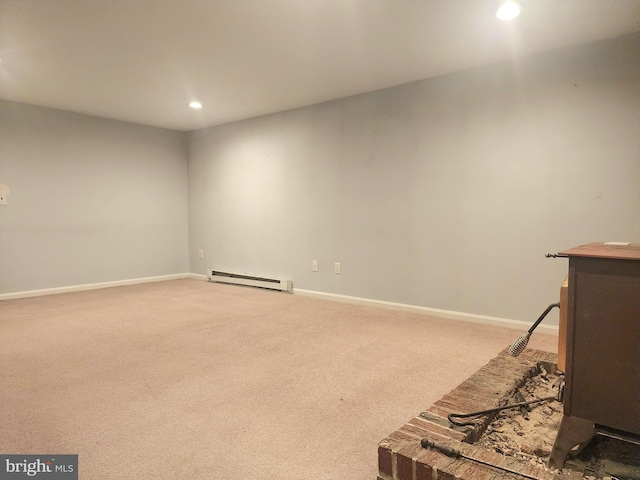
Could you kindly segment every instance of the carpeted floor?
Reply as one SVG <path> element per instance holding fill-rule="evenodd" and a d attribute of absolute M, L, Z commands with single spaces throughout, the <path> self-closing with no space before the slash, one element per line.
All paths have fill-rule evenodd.
<path fill-rule="evenodd" d="M 0 302 L 0 454 L 79 454 L 80 479 L 191 479 L 374 480 L 377 473 L 377 443 L 485 364 L 521 333 L 513 330 L 261 290 L 185 279 Z M 535 333 L 529 347 L 555 352 L 558 338 Z"/>

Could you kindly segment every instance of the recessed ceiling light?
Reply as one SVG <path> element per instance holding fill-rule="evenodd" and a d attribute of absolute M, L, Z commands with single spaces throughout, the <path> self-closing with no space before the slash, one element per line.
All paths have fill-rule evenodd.
<path fill-rule="evenodd" d="M 190 103 L 189 102 L 189 107 L 193 108 L 194 109 L 200 109 L 202 108 L 202 104 L 200 102 L 194 101 Z"/>
<path fill-rule="evenodd" d="M 496 14 L 497 17 L 502 20 L 510 20 L 517 17 L 520 13 L 520 8 L 518 4 L 512 1 L 508 1 L 501 6 L 498 10 Z"/>

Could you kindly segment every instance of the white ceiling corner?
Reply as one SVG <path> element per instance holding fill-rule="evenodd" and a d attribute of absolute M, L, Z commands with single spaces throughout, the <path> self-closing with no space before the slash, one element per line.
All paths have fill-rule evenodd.
<path fill-rule="evenodd" d="M 502 22 L 494 16 L 500 2 L 490 0 L 25 0 L 0 0 L 0 98 L 177 130 L 192 130 L 362 93 L 547 50 L 600 40 L 640 31 L 640 0 L 519 0 L 523 13 L 512 22 Z M 190 101 L 199 100 L 205 107 L 198 111 L 187 107 Z"/>

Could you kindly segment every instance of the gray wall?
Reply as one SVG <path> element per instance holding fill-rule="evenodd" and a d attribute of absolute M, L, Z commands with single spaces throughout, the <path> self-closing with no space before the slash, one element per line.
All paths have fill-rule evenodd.
<path fill-rule="evenodd" d="M 6 293 L 182 273 L 188 272 L 187 248 L 186 134 L 10 102 L 0 101 L 0 182 L 11 187 L 8 206 L 0 206 L 0 293 Z"/>
<path fill-rule="evenodd" d="M 207 267 L 290 277 L 298 288 L 530 321 L 549 303 L 557 300 L 559 286 L 566 273 L 567 260 L 545 260 L 542 254 L 589 242 L 613 240 L 640 241 L 640 85 L 637 62 L 640 36 L 636 35 L 539 55 L 512 63 L 495 65 L 309 107 L 198 131 L 188 134 L 0 101 L 0 182 L 12 187 L 8 207 L 0 207 L 0 294 L 39 289 L 191 272 L 204 274 Z M 336 260 L 342 263 L 342 275 L 331 273 Z M 320 261 L 320 272 L 311 273 L 311 260 Z M 198 259 L 198 249 L 205 250 L 205 260 Z"/>
<path fill-rule="evenodd" d="M 537 55 L 512 63 L 499 64 L 326 103 L 190 133 L 188 163 L 190 272 L 204 274 L 208 267 L 292 278 L 299 288 L 533 322 L 546 305 L 557 300 L 568 261 L 545 259 L 543 254 L 594 241 L 640 241 L 640 127 L 638 63 L 640 36 L 633 36 Z M 333 261 L 342 263 L 342 275 L 333 275 Z M 311 273 L 311 260 L 320 261 L 320 272 Z M 205 260 L 198 260 L 198 249 L 205 250 Z"/>

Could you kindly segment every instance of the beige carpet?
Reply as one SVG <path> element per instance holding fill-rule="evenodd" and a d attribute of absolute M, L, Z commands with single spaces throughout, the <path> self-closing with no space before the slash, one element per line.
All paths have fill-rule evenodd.
<path fill-rule="evenodd" d="M 377 443 L 477 370 L 518 336 L 517 331 L 382 309 L 344 304 L 250 288 L 213 284 L 197 280 L 171 281 L 0 302 L 0 453 L 79 454 L 80 479 L 296 479 L 375 480 L 377 472 Z M 535 333 L 529 346 L 555 352 L 557 338 Z"/>

